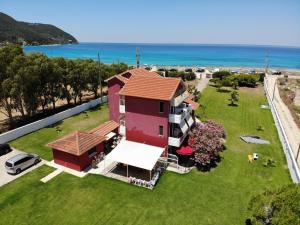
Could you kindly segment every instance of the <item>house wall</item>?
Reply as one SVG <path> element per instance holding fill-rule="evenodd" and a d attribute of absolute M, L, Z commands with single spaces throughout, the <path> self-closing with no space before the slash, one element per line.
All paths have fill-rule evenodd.
<path fill-rule="evenodd" d="M 168 144 L 168 137 L 169 125 L 168 120 L 170 108 L 170 103 L 164 100 L 164 113 L 159 113 L 159 100 L 155 100 L 132 97 L 126 96 L 125 101 L 125 105 L 126 111 L 125 116 L 126 136 L 126 140 L 138 142 L 161 147 L 166 147 Z M 163 136 L 159 136 L 159 125 L 162 125 L 164 128 L 164 132 Z"/>
<path fill-rule="evenodd" d="M 119 99 L 120 101 L 119 92 L 122 87 L 123 87 L 124 83 L 118 79 L 116 78 L 114 78 L 108 81 L 108 93 L 109 111 L 109 116 L 110 120 L 114 120 L 115 122 L 119 122 Z"/>
<path fill-rule="evenodd" d="M 94 158 L 89 156 L 88 151 L 83 154 L 79 156 L 73 155 L 69 153 L 54 149 L 53 150 L 53 154 L 54 162 L 58 164 L 75 170 L 80 171 L 84 170 L 85 168 L 89 166 Z M 102 143 L 96 146 L 97 155 L 98 154 L 103 151 L 104 151 L 104 144 Z"/>

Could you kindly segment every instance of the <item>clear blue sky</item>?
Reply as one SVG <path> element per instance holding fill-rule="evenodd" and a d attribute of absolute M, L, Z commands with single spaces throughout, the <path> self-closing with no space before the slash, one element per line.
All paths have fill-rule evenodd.
<path fill-rule="evenodd" d="M 132 42 L 155 43 L 192 43 L 225 44 L 259 44 L 300 46 L 300 0 L 106 0 L 32 0 L 0 0 L 0 11 L 8 14 L 19 20 L 33 22 L 49 23 L 57 26 L 74 35 L 79 41 L 86 42 Z"/>

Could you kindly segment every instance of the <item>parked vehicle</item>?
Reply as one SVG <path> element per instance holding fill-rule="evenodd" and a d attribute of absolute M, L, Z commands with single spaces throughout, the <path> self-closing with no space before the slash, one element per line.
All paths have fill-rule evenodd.
<path fill-rule="evenodd" d="M 0 144 L 0 156 L 3 155 L 7 154 L 8 153 L 12 150 L 10 146 L 8 145 L 10 144 L 5 144 L 7 143 L 3 144 Z"/>
<path fill-rule="evenodd" d="M 41 160 L 39 156 L 35 154 L 27 154 L 21 153 L 11 158 L 6 161 L 5 166 L 7 173 L 12 174 L 18 174 L 24 170 L 25 169 L 33 165 L 34 165 L 38 164 Z"/>

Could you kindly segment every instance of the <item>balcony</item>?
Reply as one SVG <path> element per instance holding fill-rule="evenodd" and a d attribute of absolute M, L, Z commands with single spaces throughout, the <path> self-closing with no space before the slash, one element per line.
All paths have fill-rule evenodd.
<path fill-rule="evenodd" d="M 172 123 L 180 124 L 183 120 L 189 116 L 192 109 L 191 105 L 187 104 L 181 104 L 180 106 L 175 108 L 175 112 L 170 114 L 169 115 L 169 122 Z"/>
<path fill-rule="evenodd" d="M 180 147 L 182 143 L 186 137 L 188 133 L 187 131 L 186 133 L 181 136 L 175 137 L 169 137 L 168 140 L 168 144 L 169 146 Z"/>
<path fill-rule="evenodd" d="M 171 106 L 175 106 L 176 107 L 178 106 L 190 95 L 188 91 L 185 91 L 179 95 L 171 100 Z"/>
<path fill-rule="evenodd" d="M 119 105 L 119 109 L 120 113 L 125 113 L 125 105 Z"/>
<path fill-rule="evenodd" d="M 126 127 L 124 125 L 120 125 L 119 128 L 119 134 L 123 136 L 125 136 L 126 132 Z"/>

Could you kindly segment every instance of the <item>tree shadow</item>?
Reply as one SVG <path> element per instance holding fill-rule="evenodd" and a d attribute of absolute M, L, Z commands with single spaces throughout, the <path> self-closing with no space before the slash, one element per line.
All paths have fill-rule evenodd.
<path fill-rule="evenodd" d="M 232 90 L 222 89 L 218 89 L 217 92 L 222 93 L 230 93 L 231 91 Z"/>
<path fill-rule="evenodd" d="M 229 103 L 228 106 L 234 107 L 238 107 L 238 104 L 233 103 Z"/>

